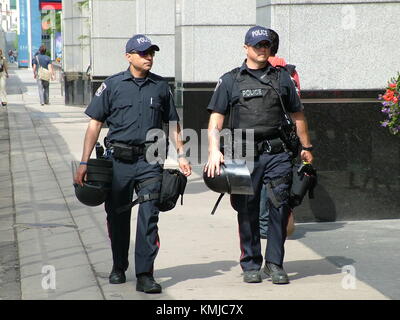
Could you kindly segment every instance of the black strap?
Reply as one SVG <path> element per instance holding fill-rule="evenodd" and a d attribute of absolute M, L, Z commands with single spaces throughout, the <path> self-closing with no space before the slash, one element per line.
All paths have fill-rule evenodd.
<path fill-rule="evenodd" d="M 89 161 L 87 172 L 94 173 L 108 174 L 112 174 L 113 172 L 113 168 L 111 167 L 103 167 L 92 165 L 91 165 Z"/>
<path fill-rule="evenodd" d="M 107 183 L 111 183 L 112 181 L 112 175 L 107 174 L 95 173 L 89 173 L 88 171 L 87 176 L 87 181 L 103 182 Z"/>
<path fill-rule="evenodd" d="M 277 199 L 273 191 L 270 183 L 267 183 L 266 186 L 267 191 L 269 200 L 271 201 L 275 208 L 279 208 L 280 207 L 280 203 Z"/>
<path fill-rule="evenodd" d="M 274 188 L 282 184 L 288 183 L 292 182 L 291 181 L 290 175 L 285 176 L 280 178 L 274 179 L 270 181 L 266 184 L 266 188 L 268 193 L 268 196 L 275 208 L 279 208 L 280 207 L 282 203 L 282 199 L 278 199 L 277 195 L 274 193 L 272 188 Z"/>
<path fill-rule="evenodd" d="M 295 126 L 292 119 L 290 115 L 287 111 L 283 102 L 282 97 L 279 91 L 273 86 L 271 81 L 270 80 L 266 81 L 262 79 L 260 79 L 260 82 L 270 86 L 278 95 L 280 102 L 282 108 L 285 116 L 290 123 L 294 126 Z M 281 85 L 279 84 L 280 80 L 280 74 L 281 70 L 279 67 L 275 69 L 279 70 L 278 71 L 278 84 Z"/>
<path fill-rule="evenodd" d="M 138 191 L 144 187 L 148 185 L 152 184 L 161 180 L 162 180 L 162 175 L 157 176 L 140 182 L 136 185 L 137 192 Z"/>
<path fill-rule="evenodd" d="M 215 215 L 214 214 L 220 202 L 225 194 L 226 193 L 221 193 L 215 205 L 214 206 L 213 211 L 212 209 L 211 215 Z"/>
<path fill-rule="evenodd" d="M 147 194 L 140 196 L 129 204 L 124 206 L 122 206 L 116 209 L 116 213 L 119 214 L 123 212 L 127 211 L 131 209 L 136 205 L 147 201 L 154 200 L 158 199 L 160 195 L 159 193 L 154 193 L 150 194 Z"/>
<path fill-rule="evenodd" d="M 131 209 L 136 205 L 146 201 L 154 200 L 159 199 L 160 195 L 160 193 L 150 193 L 152 194 L 147 194 L 140 196 L 129 204 L 121 207 L 117 208 L 116 213 L 119 214 L 125 211 L 127 211 Z M 135 186 L 137 194 L 139 190 L 146 186 L 151 184 L 157 182 L 162 179 L 162 175 L 161 175 L 142 181 Z"/>
<path fill-rule="evenodd" d="M 140 203 L 152 200 L 155 200 L 159 198 L 160 194 L 161 193 L 153 193 L 149 194 L 146 194 L 138 197 L 137 199 L 139 203 L 140 205 Z"/>

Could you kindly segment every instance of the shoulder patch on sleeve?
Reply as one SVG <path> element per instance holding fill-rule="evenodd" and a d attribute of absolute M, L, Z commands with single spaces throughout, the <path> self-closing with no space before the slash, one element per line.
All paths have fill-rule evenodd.
<path fill-rule="evenodd" d="M 100 95 L 101 97 L 102 92 L 107 88 L 106 84 L 103 82 L 99 88 L 97 90 L 95 94 L 95 95 L 99 97 Z"/>
<path fill-rule="evenodd" d="M 215 86 L 214 92 L 217 91 L 218 87 L 220 86 L 222 82 L 222 78 L 220 78 L 217 83 L 216 88 Z"/>

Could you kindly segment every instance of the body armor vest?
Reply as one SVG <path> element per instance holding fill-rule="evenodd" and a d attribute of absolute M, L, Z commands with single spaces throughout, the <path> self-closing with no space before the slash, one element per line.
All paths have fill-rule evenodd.
<path fill-rule="evenodd" d="M 232 120 L 231 124 L 234 129 L 254 129 L 254 137 L 257 142 L 279 135 L 279 129 L 282 124 L 283 111 L 278 93 L 274 89 L 279 90 L 279 70 L 274 70 L 268 74 L 264 74 L 262 79 L 260 80 L 249 74 L 237 72 L 234 76 L 235 82 L 239 89 L 239 98 L 232 102 Z"/>

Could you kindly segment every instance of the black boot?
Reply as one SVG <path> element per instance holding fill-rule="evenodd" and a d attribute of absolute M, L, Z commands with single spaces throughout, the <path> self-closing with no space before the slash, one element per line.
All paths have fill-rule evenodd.
<path fill-rule="evenodd" d="M 112 284 L 119 284 L 124 283 L 126 282 L 126 278 L 124 270 L 119 269 L 113 266 L 112 270 L 109 276 L 109 282 Z"/>
<path fill-rule="evenodd" d="M 275 263 L 265 262 L 264 272 L 266 275 L 271 277 L 273 284 L 287 284 L 289 283 L 289 279 L 287 274 L 283 268 L 284 267 L 274 264 Z"/>
<path fill-rule="evenodd" d="M 144 273 L 137 275 L 137 279 L 136 290 L 141 292 L 150 293 L 161 293 L 162 289 L 160 285 L 155 281 L 152 274 L 148 273 Z"/>

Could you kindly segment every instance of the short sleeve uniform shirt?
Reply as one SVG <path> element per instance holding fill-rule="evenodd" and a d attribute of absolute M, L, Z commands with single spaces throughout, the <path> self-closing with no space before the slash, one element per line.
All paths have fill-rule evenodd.
<path fill-rule="evenodd" d="M 162 122 L 167 123 L 170 121 L 179 121 L 179 117 L 177 113 L 172 94 L 167 81 L 163 78 L 150 72 L 146 78 L 142 79 L 134 78 L 129 70 L 113 75 L 105 80 L 96 92 L 85 112 L 90 117 L 101 122 L 106 122 L 109 128 L 107 137 L 110 142 L 120 142 L 132 145 L 139 145 L 146 142 L 146 136 L 148 131 L 154 128 L 162 128 Z"/>

